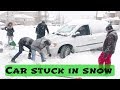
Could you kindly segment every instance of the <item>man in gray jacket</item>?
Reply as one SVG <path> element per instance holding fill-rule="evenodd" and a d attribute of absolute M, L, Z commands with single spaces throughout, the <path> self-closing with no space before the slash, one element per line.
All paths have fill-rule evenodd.
<path fill-rule="evenodd" d="M 31 45 L 32 53 L 32 58 L 30 59 L 35 60 L 36 51 L 39 52 L 39 53 L 41 57 L 42 62 L 46 61 L 45 60 L 45 58 L 42 50 L 45 48 L 46 48 L 47 52 L 51 58 L 51 52 L 50 54 L 49 46 L 51 45 L 51 41 L 50 40 L 45 38 L 46 37 L 42 37 L 42 38 L 37 39 L 34 41 L 33 42 Z"/>

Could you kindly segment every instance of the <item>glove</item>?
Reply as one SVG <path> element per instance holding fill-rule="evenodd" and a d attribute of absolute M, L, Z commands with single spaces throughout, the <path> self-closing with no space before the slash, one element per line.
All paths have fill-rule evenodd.
<path fill-rule="evenodd" d="M 71 36 L 75 38 L 76 36 L 77 35 L 73 35 Z"/>
<path fill-rule="evenodd" d="M 24 51 L 23 47 L 22 50 L 23 51 Z"/>
<path fill-rule="evenodd" d="M 50 57 L 53 55 L 49 54 L 49 58 Z"/>

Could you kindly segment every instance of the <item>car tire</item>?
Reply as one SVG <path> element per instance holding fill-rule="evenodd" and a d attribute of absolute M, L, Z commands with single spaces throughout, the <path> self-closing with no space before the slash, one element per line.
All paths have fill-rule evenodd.
<path fill-rule="evenodd" d="M 70 46 L 65 45 L 65 46 L 62 47 L 60 53 L 60 58 L 64 58 L 70 54 L 71 53 L 71 49 Z"/>

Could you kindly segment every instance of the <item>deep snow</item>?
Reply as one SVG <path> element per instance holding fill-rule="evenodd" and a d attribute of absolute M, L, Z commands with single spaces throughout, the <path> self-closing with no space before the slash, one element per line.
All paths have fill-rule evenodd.
<path fill-rule="evenodd" d="M 64 59 L 60 59 L 60 58 L 56 56 L 57 57 L 53 57 L 49 58 L 46 56 L 47 57 L 47 61 L 43 63 L 41 62 L 40 57 L 37 56 L 36 61 L 34 62 L 28 59 L 27 58 L 27 54 L 29 53 L 25 52 L 24 52 L 16 59 L 17 63 L 15 64 L 39 64 L 37 63 L 42 64 L 98 64 L 98 57 L 101 52 L 102 51 L 96 51 L 90 52 L 92 51 L 86 51 L 88 52 L 75 53 L 68 56 Z M 11 58 L 16 54 L 17 51 L 18 53 L 18 47 L 15 48 L 15 50 L 9 50 L 9 48 L 4 47 L 4 49 L 3 53 L 0 53 L 0 79 L 67 79 L 70 77 L 66 78 L 68 77 L 58 77 L 54 76 L 50 77 L 35 77 L 37 76 L 33 77 L 15 77 L 5 76 L 5 65 L 11 64 L 13 63 L 10 63 Z M 120 55 L 119 56 L 120 52 L 120 47 L 119 49 L 120 43 L 120 39 L 119 38 L 117 44 L 116 48 L 116 51 L 114 55 L 113 53 L 112 60 L 112 64 L 115 65 L 115 76 L 101 77 L 96 77 L 90 76 L 92 77 L 84 76 L 86 77 L 81 76 L 83 80 L 84 79 L 120 79 L 120 59 L 119 61 Z M 25 36 L 26 38 L 26 36 L 30 37 L 34 39 L 36 38 L 35 30 L 35 26 L 25 26 L 19 25 L 21 26 L 14 26 L 15 31 L 14 36 L 14 40 L 15 40 L 17 44 L 19 40 L 19 39 Z M 0 30 L 0 41 L 2 40 L 6 45 L 7 41 L 6 31 L 2 30 Z M 48 26 L 50 33 L 51 33 L 57 30 L 59 27 L 52 26 Z M 80 77 L 76 77 L 74 78 L 78 78 Z M 118 35 L 120 36 L 119 32 Z M 26 50 L 28 49 L 26 48 L 25 48 Z"/>

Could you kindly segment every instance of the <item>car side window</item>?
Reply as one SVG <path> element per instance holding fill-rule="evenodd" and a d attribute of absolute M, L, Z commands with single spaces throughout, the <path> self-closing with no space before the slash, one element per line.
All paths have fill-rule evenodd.
<path fill-rule="evenodd" d="M 80 32 L 80 35 L 78 36 L 86 35 L 90 35 L 90 30 L 88 25 L 83 25 L 85 26 L 81 26 L 76 32 Z"/>

